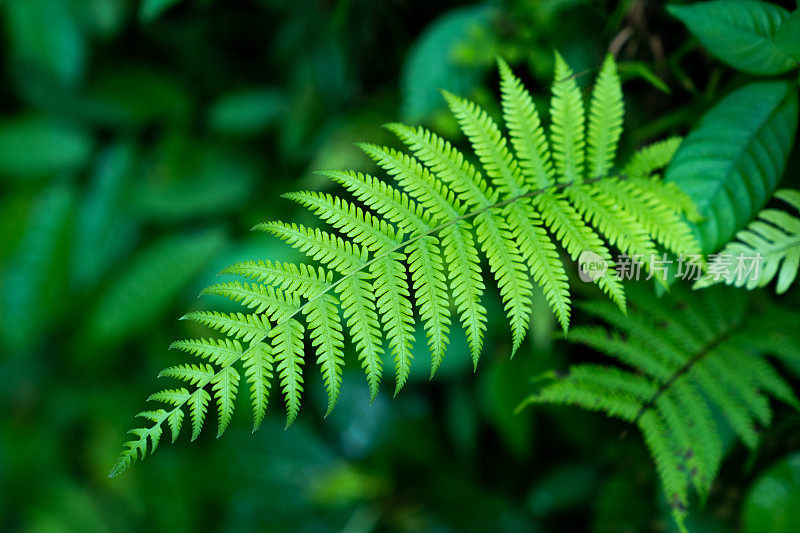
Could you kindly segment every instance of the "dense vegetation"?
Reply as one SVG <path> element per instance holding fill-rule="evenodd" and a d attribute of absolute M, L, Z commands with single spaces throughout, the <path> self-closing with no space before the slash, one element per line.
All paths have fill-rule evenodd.
<path fill-rule="evenodd" d="M 30 0 L 0 4 L 5 26 L 4 111 L 0 124 L 0 336 L 7 414 L 0 422 L 0 521 L 14 530 L 166 529 L 389 530 L 791 531 L 800 521 L 800 405 L 794 393 L 800 380 L 800 235 L 797 133 L 800 14 L 795 3 L 734 0 L 690 3 L 517 0 L 482 4 L 241 0 Z M 130 419 L 163 367 L 161 388 L 134 423 Z M 617 280 L 614 273 L 645 257 L 638 279 Z M 137 428 L 108 477 L 124 429 Z M 588 273 L 585 251 L 604 268 Z M 154 459 L 131 466 L 162 443 Z M 739 269 L 758 262 L 757 276 Z"/>

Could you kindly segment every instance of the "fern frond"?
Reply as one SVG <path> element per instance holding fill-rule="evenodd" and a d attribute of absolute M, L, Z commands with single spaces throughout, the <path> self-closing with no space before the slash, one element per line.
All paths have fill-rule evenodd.
<path fill-rule="evenodd" d="M 274 262 L 263 260 L 256 261 L 245 261 L 234 264 L 222 270 L 220 275 L 232 275 L 249 278 L 261 283 L 269 284 L 282 291 L 290 293 L 296 293 L 308 298 L 324 290 L 332 282 L 332 275 L 320 267 L 316 269 L 311 265 Z"/>
<path fill-rule="evenodd" d="M 206 311 L 198 311 L 189 313 L 180 318 L 183 320 L 189 320 L 198 323 L 245 342 L 249 342 L 255 339 L 260 339 L 267 335 L 271 327 L 266 315 L 235 313 L 225 313 Z"/>
<path fill-rule="evenodd" d="M 276 369 L 285 400 L 287 411 L 287 427 L 293 423 L 299 411 L 303 386 L 302 366 L 304 362 L 303 355 L 303 337 L 304 329 L 302 324 L 294 319 L 289 319 L 275 327 L 271 332 L 273 351 Z"/>
<path fill-rule="evenodd" d="M 432 359 L 431 378 L 435 374 L 443 359 L 447 349 L 449 332 L 451 322 L 447 286 L 440 244 L 437 238 L 433 236 L 426 236 L 417 240 L 409 246 L 410 249 L 408 263 L 417 300 L 420 315 L 423 321 L 427 336 Z"/>
<path fill-rule="evenodd" d="M 338 236 L 318 229 L 307 228 L 301 225 L 278 222 L 267 222 L 255 226 L 254 229 L 266 231 L 280 238 L 312 259 L 321 262 L 331 269 L 343 274 L 348 274 L 361 268 L 366 264 L 368 251 Z"/>
<path fill-rule="evenodd" d="M 291 316 L 300 308 L 299 294 L 280 290 L 273 287 L 254 283 L 242 283 L 237 281 L 214 284 L 203 290 L 200 295 L 210 295 L 223 296 L 252 309 L 257 313 L 261 313 L 276 320 Z"/>
<path fill-rule="evenodd" d="M 367 378 L 372 401 L 377 395 L 382 373 L 382 337 L 380 333 L 380 326 L 375 304 L 375 296 L 367 274 L 362 272 L 357 272 L 350 276 L 345 278 L 336 286 L 342 303 L 343 314 L 346 320 Z"/>
<path fill-rule="evenodd" d="M 223 370 L 216 375 L 212 381 L 212 389 L 218 405 L 218 426 L 217 437 L 221 436 L 229 425 L 234 408 L 234 403 L 238 389 L 239 375 L 237 371 L 230 366 L 226 366 Z"/>
<path fill-rule="evenodd" d="M 396 384 L 395 395 L 403 387 L 409 376 L 412 356 L 411 349 L 413 338 L 413 321 L 412 306 L 406 278 L 406 271 L 404 263 L 405 256 L 401 253 L 394 253 L 383 257 L 372 263 L 371 270 L 376 300 L 376 308 L 383 321 L 384 327 L 395 362 L 396 368 Z"/>
<path fill-rule="evenodd" d="M 572 70 L 560 54 L 556 52 L 555 59 L 555 80 L 552 88 L 551 111 L 551 142 L 553 150 L 553 154 L 561 183 L 581 183 L 584 177 L 585 145 L 585 115 L 583 98 Z"/>
<path fill-rule="evenodd" d="M 612 168 L 615 158 L 618 143 L 622 130 L 624 107 L 620 82 L 615 62 L 610 54 L 605 59 L 592 94 L 592 99 L 589 114 L 589 121 L 587 137 L 588 143 L 587 156 L 589 165 L 588 172 L 588 177 L 594 177 L 605 176 Z"/>
<path fill-rule="evenodd" d="M 274 358 L 271 346 L 267 343 L 259 342 L 243 356 L 242 361 L 245 377 L 250 384 L 251 400 L 253 415 L 253 431 L 257 430 L 263 421 L 266 413 L 273 378 Z"/>
<path fill-rule="evenodd" d="M 315 213 L 329 230 L 276 221 L 256 225 L 307 255 L 309 262 L 241 261 L 222 272 L 248 280 L 223 281 L 204 290 L 202 294 L 225 296 L 249 309 L 248 313 L 193 312 L 183 317 L 222 333 L 228 338 L 181 340 L 173 345 L 203 360 L 166 369 L 161 375 L 179 380 L 184 388 L 167 389 L 150 397 L 168 408 L 145 417 L 151 427 L 137 430 L 112 473 L 122 472 L 159 438 L 162 424 L 168 424 L 176 436 L 185 410 L 189 412 L 193 440 L 201 431 L 212 394 L 218 411 L 218 434 L 224 431 L 230 420 L 242 375 L 249 385 L 254 430 L 263 422 L 274 378 L 286 403 L 287 426 L 297 418 L 303 393 L 306 336 L 319 364 L 331 412 L 340 394 L 345 344 L 353 343 L 374 400 L 379 391 L 386 349 L 394 360 L 397 393 L 407 382 L 411 369 L 415 320 L 425 329 L 433 376 L 446 354 L 454 314 L 465 332 L 473 365 L 477 366 L 487 328 L 483 255 L 500 293 L 511 336 L 511 354 L 520 348 L 528 330 L 536 283 L 563 329 L 568 330 L 572 307 L 566 267 L 559 253 L 559 245 L 575 260 L 586 250 L 595 253 L 610 267 L 594 281 L 622 311 L 626 308 L 626 296 L 614 270 L 610 246 L 630 254 L 656 251 L 657 244 L 686 255 L 697 247 L 680 216 L 686 209 L 681 193 L 661 184 L 653 173 L 663 161 L 664 149 L 649 149 L 630 164 L 638 169 L 634 184 L 612 168 L 622 113 L 619 82 L 612 59 L 606 60 L 591 106 L 587 148 L 583 99 L 566 63 L 558 55 L 553 100 L 551 140 L 547 139 L 530 95 L 501 60 L 500 67 L 503 113 L 510 136 L 479 106 L 448 93 L 444 95 L 474 150 L 468 154 L 426 128 L 388 124 L 411 153 L 369 144 L 358 145 L 390 179 L 364 173 L 334 170 L 321 173 L 346 190 L 346 196 L 308 191 L 285 195 Z M 623 402 L 609 394 L 608 384 L 595 384 L 589 393 L 573 388 L 582 399 L 597 398 L 631 420 L 642 398 L 633 394 Z M 759 382 L 779 394 L 786 392 L 760 367 Z M 678 349 L 664 364 L 665 374 L 680 366 Z M 742 388 L 742 380 L 725 383 L 735 392 Z M 748 401 L 763 420 L 763 405 Z M 643 342 L 630 355 L 637 353 L 651 345 Z M 587 157 L 590 176 L 583 175 Z"/>
<path fill-rule="evenodd" d="M 768 285 L 772 280 L 776 279 L 776 293 L 781 294 L 787 291 L 795 279 L 800 268 L 800 218 L 778 209 L 769 208 L 761 211 L 758 218 L 737 234 L 737 240 L 726 245 L 723 249 L 709 260 L 707 275 L 695 284 L 695 288 L 703 288 L 717 283 L 745 287 L 750 290 Z M 783 189 L 776 192 L 775 197 L 783 200 L 800 213 L 800 192 L 793 190 Z"/>
<path fill-rule="evenodd" d="M 506 62 L 500 59 L 499 64 L 501 79 L 502 102 L 504 117 L 514 149 L 519 160 L 519 164 L 527 180 L 532 187 L 542 189 L 553 185 L 555 176 L 550 155 L 550 148 L 538 113 L 531 97 L 520 81 L 512 72 Z"/>
<path fill-rule="evenodd" d="M 338 302 L 334 296 L 326 294 L 315 300 L 312 300 L 305 309 L 309 328 L 309 335 L 318 353 L 317 363 L 320 364 L 329 399 L 327 414 L 331 412 L 339 396 L 341 384 L 341 369 L 344 363 L 343 357 L 344 339 L 338 308 Z"/>
<path fill-rule="evenodd" d="M 792 390 L 759 350 L 754 350 L 749 340 L 753 334 L 748 325 L 749 317 L 740 312 L 741 298 L 733 292 L 694 293 L 676 285 L 669 297 L 658 299 L 641 290 L 629 290 L 630 302 L 636 313 L 635 320 L 604 301 L 590 302 L 583 306 L 585 310 L 611 324 L 611 330 L 596 326 L 584 326 L 573 329 L 566 339 L 586 345 L 617 360 L 632 370 L 624 370 L 616 366 L 577 365 L 560 374 L 551 372 L 547 383 L 521 405 L 550 403 L 573 405 L 625 420 L 637 426 L 654 461 L 674 516 L 680 526 L 687 512 L 689 487 L 693 486 L 701 497 L 707 495 L 723 457 L 721 437 L 710 410 L 715 405 L 746 446 L 753 448 L 758 444 L 758 427 L 770 424 L 771 412 L 767 397 L 771 396 L 797 407 L 797 400 Z M 700 327 L 687 323 L 687 316 L 700 323 Z M 715 317 L 707 314 L 713 306 Z"/>

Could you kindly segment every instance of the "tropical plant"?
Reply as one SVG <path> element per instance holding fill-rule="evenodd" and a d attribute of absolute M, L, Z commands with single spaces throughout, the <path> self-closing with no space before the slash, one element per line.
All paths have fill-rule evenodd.
<path fill-rule="evenodd" d="M 543 386 L 520 405 L 543 404 L 574 405 L 631 423 L 639 429 L 655 463 L 665 495 L 676 521 L 682 529 L 689 504 L 689 491 L 692 486 L 703 501 L 707 496 L 724 457 L 720 423 L 730 426 L 749 449 L 758 445 L 758 427 L 770 425 L 772 414 L 767 397 L 771 396 L 799 409 L 800 405 L 792 389 L 765 356 L 778 355 L 797 360 L 798 343 L 783 347 L 777 341 L 768 346 L 753 340 L 761 336 L 772 338 L 782 335 L 787 323 L 779 319 L 780 311 L 770 307 L 760 311 L 764 319 L 752 316 L 746 292 L 715 288 L 695 294 L 675 285 L 670 296 L 659 299 L 645 290 L 628 290 L 631 311 L 628 315 L 600 300 L 580 303 L 581 309 L 609 324 L 611 328 L 584 325 L 573 328 L 567 338 L 570 342 L 581 343 L 614 359 L 628 368 L 588 363 L 573 365 L 564 372 L 553 370 L 543 375 Z M 715 417 L 718 409 L 724 422 Z"/>
<path fill-rule="evenodd" d="M 286 196 L 311 210 L 339 233 L 290 223 L 268 222 L 255 226 L 276 235 L 322 265 L 246 260 L 222 271 L 254 282 L 222 282 L 202 292 L 227 297 L 248 307 L 251 313 L 194 312 L 184 316 L 227 335 L 221 339 L 193 339 L 174 342 L 172 347 L 193 354 L 203 361 L 168 367 L 160 375 L 181 380 L 190 387 L 168 388 L 149 397 L 167 407 L 140 413 L 150 424 L 136 429 L 111 474 L 116 475 L 159 445 L 165 423 L 176 440 L 188 409 L 192 440 L 200 434 L 213 394 L 218 408 L 218 435 L 224 432 L 231 419 L 242 370 L 250 388 L 255 429 L 262 423 L 275 373 L 287 406 L 287 426 L 295 420 L 302 402 L 306 328 L 320 366 L 331 412 L 340 394 L 345 324 L 358 352 L 373 398 L 377 395 L 383 371 L 383 334 L 396 367 L 396 395 L 409 378 L 414 314 L 411 293 L 427 334 L 434 375 L 445 354 L 452 324 L 450 298 L 466 334 L 474 367 L 478 365 L 487 321 L 479 250 L 484 253 L 499 290 L 512 333 L 512 354 L 521 346 L 530 320 L 534 283 L 539 286 L 564 332 L 570 324 L 571 302 L 567 272 L 554 244 L 557 240 L 574 260 L 589 250 L 609 266 L 593 280 L 624 314 L 626 297 L 615 272 L 609 245 L 630 256 L 653 257 L 663 250 L 677 254 L 699 254 L 699 247 L 682 216 L 692 216 L 693 207 L 678 187 L 664 183 L 653 173 L 668 163 L 680 140 L 669 139 L 640 150 L 621 171 L 613 169 L 617 146 L 622 131 L 623 99 L 615 61 L 608 55 L 600 71 L 591 98 L 587 122 L 582 95 L 570 66 L 556 53 L 549 139 L 530 95 L 503 60 L 499 62 L 503 114 L 510 137 L 510 145 L 493 119 L 476 104 L 445 92 L 445 98 L 479 160 L 480 168 L 445 139 L 423 128 L 392 124 L 388 126 L 414 155 L 366 143 L 360 147 L 397 182 L 399 189 L 371 175 L 347 171 L 327 171 L 322 173 L 345 188 L 361 205 L 342 196 L 313 192 L 292 193 Z"/>

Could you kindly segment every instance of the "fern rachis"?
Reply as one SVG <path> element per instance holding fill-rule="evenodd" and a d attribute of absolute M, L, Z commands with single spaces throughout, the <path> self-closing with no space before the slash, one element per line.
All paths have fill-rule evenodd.
<path fill-rule="evenodd" d="M 189 383 L 196 390 L 150 397 L 170 407 L 142 414 L 154 425 L 136 431 L 111 474 L 117 474 L 158 445 L 162 423 L 167 422 L 176 438 L 187 404 L 195 437 L 200 432 L 212 391 L 219 411 L 219 433 L 227 426 L 237 390 L 240 360 L 251 391 L 255 427 L 262 421 L 274 375 L 287 405 L 287 426 L 297 417 L 304 385 L 304 335 L 308 330 L 329 396 L 328 412 L 334 407 L 340 389 L 345 331 L 353 340 L 373 397 L 377 394 L 386 356 L 395 360 L 398 392 L 408 379 L 415 312 L 422 319 L 432 357 L 432 375 L 444 356 L 453 319 L 449 296 L 466 334 L 475 366 L 478 361 L 486 328 L 481 252 L 496 280 L 512 333 L 512 353 L 522 343 L 530 318 L 534 283 L 539 285 L 565 332 L 569 324 L 571 304 L 565 268 L 554 244 L 560 242 L 572 258 L 589 249 L 608 261 L 612 268 L 595 282 L 624 311 L 626 302 L 621 283 L 615 278 L 607 241 L 624 251 L 656 250 L 659 245 L 691 255 L 699 248 L 679 216 L 689 210 L 682 192 L 663 185 L 651 174 L 666 162 L 645 156 L 666 151 L 656 145 L 634 160 L 638 170 L 615 195 L 600 187 L 614 158 L 623 111 L 615 62 L 609 57 L 604 64 L 591 102 L 588 141 L 584 142 L 584 113 L 581 92 L 575 93 L 569 68 L 558 55 L 557 82 L 553 92 L 553 133 L 549 143 L 529 95 L 502 60 L 500 64 L 503 113 L 510 131 L 510 145 L 494 121 L 476 105 L 447 93 L 446 98 L 481 163 L 476 166 L 450 143 L 427 130 L 395 124 L 388 126 L 410 150 L 410 155 L 388 148 L 362 144 L 363 150 L 396 181 L 399 188 L 363 173 L 334 171 L 324 173 L 347 189 L 359 203 L 328 194 L 305 192 L 287 195 L 333 227 L 336 233 L 282 222 L 269 222 L 256 226 L 283 239 L 321 265 L 295 265 L 251 260 L 225 270 L 253 281 L 220 283 L 203 291 L 232 298 L 250 309 L 250 314 L 193 313 L 185 316 L 228 335 L 230 339 L 182 341 L 173 345 L 208 360 L 202 364 L 182 365 L 161 373 Z M 640 221 L 636 214 L 654 208 L 665 214 L 663 227 L 655 218 Z M 605 174 L 585 176 L 584 163 L 588 149 L 590 172 Z M 623 231 L 611 222 L 612 217 L 626 220 Z M 383 335 L 388 339 L 389 354 L 383 354 Z M 680 226 L 677 238 L 670 232 Z"/>

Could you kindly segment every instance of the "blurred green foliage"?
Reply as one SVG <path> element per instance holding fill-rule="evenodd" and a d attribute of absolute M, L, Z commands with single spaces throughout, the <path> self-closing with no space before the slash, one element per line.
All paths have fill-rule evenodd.
<path fill-rule="evenodd" d="M 213 305 L 195 298 L 225 264 L 251 258 L 289 259 L 287 248 L 247 230 L 260 220 L 304 218 L 278 195 L 300 187 L 321 187 L 313 169 L 370 167 L 351 142 L 387 139 L 379 124 L 399 119 L 424 122 L 451 136 L 457 127 L 442 111 L 441 87 L 487 103 L 497 54 L 509 59 L 534 92 L 546 98 L 554 47 L 578 70 L 596 68 L 610 45 L 627 80 L 629 135 L 621 149 L 628 152 L 648 140 L 686 131 L 709 105 L 742 80 L 700 49 L 658 1 L 520 0 L 492 3 L 349 0 L 6 0 L 0 3 L 3 44 L 0 127 L 0 368 L 4 414 L 0 419 L 0 529 L 26 531 L 254 530 L 299 531 L 665 531 L 671 527 L 647 453 L 633 435 L 619 440 L 622 427 L 585 413 L 556 408 L 515 416 L 512 409 L 529 391 L 528 376 L 568 361 L 576 349 L 551 341 L 552 319 L 538 319 L 530 348 L 510 360 L 498 301 L 490 301 L 489 347 L 476 374 L 471 372 L 463 338 L 456 338 L 434 384 L 421 356 L 407 388 L 389 407 L 384 393 L 370 406 L 366 384 L 358 372 L 347 372 L 339 407 L 324 421 L 324 388 L 311 383 L 306 413 L 292 429 L 283 432 L 278 410 L 255 436 L 236 423 L 219 442 L 205 434 L 195 444 L 171 446 L 120 478 L 106 478 L 124 432 L 159 369 L 176 360 L 166 349 L 172 339 L 199 333 L 176 319 L 186 311 Z M 742 490 L 767 467 L 800 444 L 797 413 L 778 413 L 787 421 L 764 434 L 764 453 L 750 457 L 736 447 L 716 490 L 696 519 L 696 531 L 727 531 L 741 524 Z M 794 458 L 759 479 L 744 503 L 747 531 L 763 531 L 763 492 L 780 488 L 784 514 L 798 498 Z M 783 185 L 797 185 L 799 163 L 795 153 Z"/>

